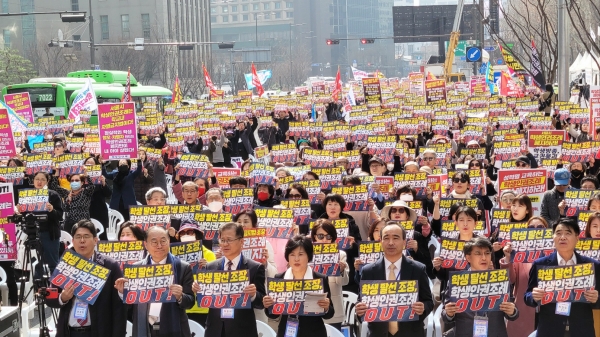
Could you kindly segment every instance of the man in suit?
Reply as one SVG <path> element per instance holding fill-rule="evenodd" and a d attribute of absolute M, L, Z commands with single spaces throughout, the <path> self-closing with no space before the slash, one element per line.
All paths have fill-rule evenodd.
<path fill-rule="evenodd" d="M 549 266 L 564 266 L 588 263 L 594 263 L 595 275 L 600 275 L 600 263 L 590 258 L 582 256 L 574 251 L 581 231 L 575 219 L 561 218 L 553 227 L 553 238 L 556 251 L 552 254 L 534 261 L 529 276 L 528 288 L 524 296 L 525 303 L 529 306 L 539 308 L 537 332 L 538 336 L 564 337 L 571 336 L 595 336 L 594 323 L 592 313 L 592 308 L 598 308 L 598 290 L 588 290 L 583 293 L 587 302 L 581 302 L 562 304 L 560 306 L 570 308 L 570 313 L 557 314 L 557 303 L 549 303 L 542 306 L 540 302 L 544 296 L 545 290 L 538 287 L 538 269 Z"/>
<path fill-rule="evenodd" d="M 265 268 L 262 264 L 242 256 L 242 251 L 244 232 L 242 225 L 237 223 L 226 223 L 219 230 L 219 241 L 223 257 L 207 264 L 206 269 L 215 271 L 218 270 L 235 270 L 248 269 L 250 284 L 244 289 L 244 293 L 250 295 L 252 302 L 252 307 L 256 309 L 263 309 L 263 298 L 265 294 Z M 258 337 L 255 314 L 253 309 L 235 309 L 232 318 L 223 311 L 219 309 L 209 309 L 206 325 L 206 336 L 217 337 Z M 193 292 L 198 292 L 199 288 L 198 284 L 194 282 Z"/>
<path fill-rule="evenodd" d="M 46 302 L 49 307 L 60 308 L 57 326 L 57 336 L 70 337 L 102 337 L 106 336 L 123 337 L 126 332 L 126 310 L 122 300 L 113 286 L 116 280 L 123 276 L 119 263 L 99 253 L 94 252 L 98 239 L 96 229 L 93 223 L 88 220 L 81 220 L 72 227 L 73 243 L 73 248 L 79 255 L 100 265 L 110 270 L 109 276 L 94 304 L 89 305 L 79 299 L 74 295 L 75 287 L 72 285 L 60 290 L 60 296 L 53 299 L 47 298 Z"/>
<path fill-rule="evenodd" d="M 514 303 L 510 302 L 504 302 L 500 304 L 500 311 L 480 312 L 481 313 L 469 312 L 456 313 L 457 308 L 456 303 L 447 301 L 442 312 L 442 318 L 445 323 L 455 323 L 454 334 L 457 337 L 472 337 L 474 332 L 474 324 L 475 316 L 483 316 L 487 317 L 487 324 L 486 328 L 488 337 L 508 337 L 506 327 L 505 318 L 512 321 L 518 318 L 518 311 Z M 469 263 L 471 271 L 487 271 L 492 261 L 492 256 L 493 248 L 491 242 L 486 238 L 478 237 L 472 239 L 464 245 L 463 251 L 466 259 Z M 447 287 L 445 299 L 449 299 L 450 295 Z"/>
<path fill-rule="evenodd" d="M 368 324 L 368 336 L 373 337 L 420 337 L 425 336 L 423 321 L 432 310 L 434 306 L 428 277 L 424 265 L 402 256 L 406 243 L 406 232 L 402 226 L 393 222 L 387 224 L 381 231 L 381 242 L 384 256 L 376 262 L 365 265 L 361 272 L 361 280 L 418 280 L 419 291 L 418 295 L 419 301 L 412 304 L 412 309 L 419 317 L 419 321 L 403 322 L 373 322 Z M 356 314 L 360 317 L 364 316 L 368 308 L 366 304 L 360 302 L 355 306 Z"/>
<path fill-rule="evenodd" d="M 133 336 L 140 337 L 191 337 L 186 310 L 191 309 L 195 302 L 195 297 L 192 291 L 193 275 L 192 270 L 189 264 L 172 255 L 170 251 L 169 236 L 165 228 L 158 226 L 152 226 L 147 230 L 144 245 L 149 254 L 147 258 L 134 264 L 138 265 L 165 264 L 171 264 L 174 275 L 173 284 L 169 285 L 169 290 L 177 302 L 163 303 L 141 303 L 133 305 Z M 126 279 L 122 278 L 116 281 L 115 287 L 122 294 Z"/>

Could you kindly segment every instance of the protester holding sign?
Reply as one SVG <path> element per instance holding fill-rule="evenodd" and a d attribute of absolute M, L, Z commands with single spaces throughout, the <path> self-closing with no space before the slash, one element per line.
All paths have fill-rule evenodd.
<path fill-rule="evenodd" d="M 147 190 L 154 187 L 154 167 L 156 164 L 151 162 L 148 158 L 145 150 L 140 149 L 138 152 L 138 156 L 142 166 L 142 172 L 135 178 L 134 183 L 134 187 L 136 199 L 140 203 L 145 205 L 146 203 L 144 196 Z"/>
<path fill-rule="evenodd" d="M 275 319 L 281 317 L 277 334 L 278 337 L 285 337 L 290 329 L 296 332 L 295 336 L 300 337 L 326 337 L 328 336 L 325 326 L 324 320 L 333 318 L 335 313 L 327 276 L 313 271 L 309 264 L 312 260 L 313 256 L 313 248 L 311 239 L 300 235 L 296 235 L 287 242 L 285 249 L 285 257 L 290 266 L 284 273 L 277 274 L 274 279 L 293 280 L 322 280 L 322 290 L 325 296 L 321 297 L 317 302 L 317 305 L 320 310 L 314 315 L 306 315 L 306 303 L 304 303 L 305 311 L 296 315 L 282 315 L 266 312 L 269 317 Z M 263 304 L 266 311 L 277 303 L 271 295 L 268 295 L 263 298 Z"/>
<path fill-rule="evenodd" d="M 242 253 L 244 230 L 242 224 L 232 223 L 223 224 L 219 229 L 219 241 L 223 257 L 207 264 L 206 269 L 210 271 L 223 270 L 228 271 L 246 269 L 248 270 L 249 285 L 244 288 L 244 293 L 249 294 L 252 302 L 252 308 L 263 309 L 263 297 L 265 293 L 265 269 L 262 264 L 243 257 Z M 256 325 L 256 319 L 253 310 L 249 309 L 220 310 L 210 308 L 206 324 L 206 336 L 249 337 L 258 337 Z M 200 287 L 196 282 L 193 286 L 194 293 L 199 291 Z"/>
<path fill-rule="evenodd" d="M 425 337 L 423 321 L 432 310 L 434 306 L 427 274 L 424 265 L 402 256 L 406 241 L 406 231 L 398 223 L 390 223 L 383 228 L 381 233 L 384 256 L 376 262 L 364 266 L 361 271 L 362 280 L 418 280 L 418 301 L 411 304 L 412 311 L 418 316 L 418 320 L 407 322 L 397 322 L 392 320 L 388 322 L 368 322 L 368 332 L 371 336 L 410 337 Z M 355 305 L 356 313 L 361 319 L 369 309 L 366 304 L 360 302 Z"/>
<path fill-rule="evenodd" d="M 107 229 L 109 226 L 108 208 L 105 200 L 111 198 L 112 194 L 112 190 L 105 182 L 105 177 L 103 176 L 100 161 L 94 156 L 90 156 L 82 163 L 86 168 L 87 173 L 97 187 L 93 192 L 91 203 L 95 207 L 90 207 L 89 214 L 90 212 L 90 217 L 97 220 L 104 226 L 105 230 L 100 236 L 100 240 L 107 240 Z M 92 177 L 92 173 L 93 171 L 100 173 L 98 177 Z"/>
<path fill-rule="evenodd" d="M 554 171 L 554 179 L 555 185 L 553 189 L 544 193 L 541 204 L 541 216 L 545 218 L 548 223 L 555 223 L 560 217 L 565 215 L 566 204 L 564 201 L 564 195 L 569 187 L 571 174 L 567 169 L 562 168 Z"/>
<path fill-rule="evenodd" d="M 68 282 L 65 286 L 58 286 L 60 295 L 56 297 L 47 296 L 46 302 L 50 308 L 60 308 L 57 325 L 57 336 L 87 337 L 118 336 L 124 336 L 126 329 L 126 308 L 117 291 L 113 286 L 117 280 L 123 276 L 119 263 L 108 257 L 94 251 L 98 241 L 96 229 L 93 223 L 87 220 L 80 220 L 72 229 L 73 239 L 73 248 L 81 257 L 91 261 L 105 268 L 109 274 L 94 303 L 89 304 L 80 298 L 80 292 L 76 292 L 76 285 Z"/>
<path fill-rule="evenodd" d="M 129 206 L 137 205 L 134 188 L 134 181 L 142 172 L 142 161 L 138 159 L 136 171 L 131 172 L 131 160 L 123 160 L 119 160 L 118 170 L 115 172 L 107 172 L 104 166 L 102 168 L 102 173 L 105 178 L 113 181 L 113 191 L 109 205 L 111 209 L 119 211 L 123 216 L 126 221 L 129 220 Z"/>
<path fill-rule="evenodd" d="M 144 245 L 149 254 L 146 258 L 133 266 L 154 265 L 168 265 L 174 274 L 173 283 L 169 285 L 167 298 L 174 298 L 174 302 L 160 303 L 162 302 L 138 303 L 133 305 L 133 336 L 191 337 L 186 310 L 191 308 L 195 302 L 195 297 L 192 291 L 193 276 L 190 266 L 185 262 L 174 256 L 170 253 L 169 236 L 165 228 L 158 226 L 152 226 L 147 230 Z M 115 288 L 124 294 L 125 278 L 120 278 L 115 282 Z"/>
<path fill-rule="evenodd" d="M 551 255 L 538 259 L 533 263 L 529 277 L 528 287 L 524 296 L 525 302 L 528 306 L 535 307 L 539 309 L 537 332 L 539 336 L 594 336 L 594 323 L 592 313 L 592 309 L 598 306 L 598 290 L 575 291 L 579 296 L 583 295 L 585 302 L 572 303 L 568 302 L 551 303 L 543 304 L 542 301 L 550 289 L 538 288 L 538 279 L 543 273 L 543 269 L 552 266 L 574 266 L 585 263 L 593 263 L 594 274 L 599 276 L 600 268 L 600 262 L 580 255 L 575 250 L 580 230 L 576 221 L 568 218 L 563 218 L 553 225 L 553 239 L 555 244 L 556 252 Z"/>
<path fill-rule="evenodd" d="M 329 286 L 331 293 L 331 299 L 336 314 L 330 319 L 325 320 L 325 323 L 333 326 L 341 331 L 342 323 L 345 319 L 343 303 L 342 287 L 348 284 L 349 278 L 347 259 L 346 253 L 342 249 L 339 253 L 339 264 L 340 276 L 328 276 Z M 337 233 L 335 227 L 329 220 L 319 219 L 311 229 L 311 238 L 313 243 L 335 243 L 337 238 Z"/>
<path fill-rule="evenodd" d="M 486 283 L 490 283 L 494 282 L 492 277 L 484 277 L 481 282 L 465 284 L 464 283 L 457 287 L 449 287 L 445 295 L 446 300 L 442 312 L 442 319 L 447 323 L 455 323 L 454 332 L 454 336 L 459 337 L 471 337 L 484 336 L 505 337 L 512 336 L 507 333 L 505 319 L 512 321 L 516 320 L 519 316 L 519 312 L 513 303 L 506 300 L 508 297 L 508 286 L 506 286 L 506 292 L 502 294 L 500 289 L 495 294 L 492 285 Z M 491 263 L 492 255 L 492 245 L 488 239 L 480 237 L 471 240 L 466 243 L 463 248 L 464 254 L 470 266 L 470 271 L 488 271 Z M 450 298 L 455 298 L 464 299 L 463 293 L 460 293 L 462 287 L 470 290 L 467 292 L 477 292 L 471 288 L 478 289 L 486 294 L 486 296 L 475 298 L 467 298 L 467 300 L 480 300 L 488 296 L 492 297 L 497 296 L 496 301 L 502 301 L 498 309 L 484 308 L 473 311 L 470 307 L 466 309 L 458 306 L 456 302 L 452 302 Z M 458 275 L 452 274 L 453 279 Z M 453 290 L 460 292 L 456 295 Z M 477 279 L 472 277 L 470 280 Z M 500 299 L 501 295 L 504 300 Z"/>
<path fill-rule="evenodd" d="M 275 262 L 275 254 L 272 246 L 268 239 L 266 241 L 265 248 L 262 253 L 262 256 L 264 260 L 263 265 L 265 266 L 266 276 L 269 277 L 274 277 L 277 271 L 277 266 Z M 258 219 L 255 211 L 243 210 L 232 219 L 243 226 L 244 230 L 253 228 L 257 228 L 258 224 Z"/>

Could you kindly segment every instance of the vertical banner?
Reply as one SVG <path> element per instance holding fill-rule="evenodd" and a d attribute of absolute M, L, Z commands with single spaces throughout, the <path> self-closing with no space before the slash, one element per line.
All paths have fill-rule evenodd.
<path fill-rule="evenodd" d="M 124 288 L 123 301 L 126 304 L 153 303 L 161 303 L 176 302 L 176 298 L 172 294 L 168 287 L 173 284 L 174 276 L 173 264 L 154 264 L 152 265 L 125 265 L 123 273 L 126 280 Z"/>
<path fill-rule="evenodd" d="M 412 304 L 418 301 L 419 284 L 417 280 L 406 280 L 404 281 L 361 281 L 360 286 L 360 296 L 361 302 L 366 304 L 368 308 L 364 316 L 364 322 L 398 322 L 417 321 L 419 318 L 412 309 Z"/>
<path fill-rule="evenodd" d="M 4 95 L 4 100 L 7 105 L 19 116 L 30 123 L 34 123 L 34 116 L 29 93 L 27 91 L 22 93 L 10 94 Z"/>
<path fill-rule="evenodd" d="M 4 109 L 0 109 L 0 159 L 5 160 L 15 157 L 17 155 L 14 137 L 13 131 L 11 126 L 10 119 L 8 115 L 8 110 Z"/>
<path fill-rule="evenodd" d="M 559 302 L 588 302 L 583 295 L 586 290 L 594 289 L 595 285 L 595 269 L 592 263 L 581 264 L 568 266 L 540 266 L 537 272 L 538 283 L 537 288 L 543 289 L 545 293 L 541 301 L 541 305 Z"/>
<path fill-rule="evenodd" d="M 596 128 L 600 126 L 600 86 L 591 85 L 589 90 L 590 92 L 589 98 L 590 114 L 590 124 L 589 131 L 590 135 L 593 139 L 597 139 L 595 133 Z"/>
<path fill-rule="evenodd" d="M 131 102 L 125 103 L 111 103 L 99 104 L 98 109 L 98 121 L 101 156 L 105 160 L 134 159 L 138 157 L 138 147 L 137 126 L 135 110 L 135 103 Z"/>
<path fill-rule="evenodd" d="M 500 311 L 500 303 L 509 301 L 510 293 L 510 282 L 508 269 L 498 269 L 500 270 L 478 271 L 464 271 L 450 272 L 450 279 L 448 284 L 449 300 L 456 303 L 457 313 L 468 312 Z"/>
<path fill-rule="evenodd" d="M 204 308 L 229 309 L 251 309 L 252 302 L 249 294 L 245 294 L 244 290 L 249 284 L 249 279 L 248 270 L 244 270 L 226 271 L 203 271 L 194 275 L 194 279 L 198 283 L 200 290 L 197 294 L 197 305 Z"/>
<path fill-rule="evenodd" d="M 66 250 L 59 263 L 52 274 L 51 279 L 52 284 L 63 289 L 71 285 L 75 286 L 74 296 L 78 299 L 90 305 L 94 304 L 106 282 L 111 271 L 108 269 L 85 258 L 71 250 Z"/>

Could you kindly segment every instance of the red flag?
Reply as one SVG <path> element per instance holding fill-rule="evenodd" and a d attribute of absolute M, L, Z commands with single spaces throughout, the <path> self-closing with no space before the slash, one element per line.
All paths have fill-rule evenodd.
<path fill-rule="evenodd" d="M 340 95 L 342 92 L 342 84 L 341 79 L 339 66 L 338 65 L 338 69 L 335 82 L 335 87 L 332 93 L 332 98 L 335 102 L 336 101 L 338 100 Z"/>
<path fill-rule="evenodd" d="M 132 100 L 131 94 L 130 77 L 130 69 L 129 67 L 126 83 L 125 90 L 122 97 L 121 101 L 124 102 L 131 102 Z"/>
<path fill-rule="evenodd" d="M 427 75 L 426 80 L 435 80 L 438 78 L 430 72 L 427 72 Z"/>
<path fill-rule="evenodd" d="M 218 96 L 216 90 L 216 89 L 205 66 L 203 63 L 203 69 L 205 81 L 206 86 L 209 88 L 210 92 L 210 97 L 216 97 Z"/>
<path fill-rule="evenodd" d="M 259 98 L 260 97 L 264 94 L 264 90 L 259 78 L 254 64 L 252 63 L 251 69 L 252 71 L 252 84 L 256 87 Z"/>
<path fill-rule="evenodd" d="M 177 103 L 181 101 L 182 99 L 182 95 L 179 83 L 178 76 L 176 76 L 173 92 L 172 97 L 172 102 L 170 103 Z"/>

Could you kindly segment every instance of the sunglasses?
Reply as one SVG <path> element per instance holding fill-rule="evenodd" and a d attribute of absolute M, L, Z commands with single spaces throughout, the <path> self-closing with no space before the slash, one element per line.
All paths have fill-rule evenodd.
<path fill-rule="evenodd" d="M 316 238 L 320 240 L 323 240 L 325 238 L 328 240 L 332 240 L 332 236 L 328 234 L 327 235 L 323 234 L 316 234 Z"/>
<path fill-rule="evenodd" d="M 468 165 L 470 166 L 468 167 L 477 167 L 481 168 L 481 164 L 479 163 L 472 163 Z"/>
<path fill-rule="evenodd" d="M 288 198 L 293 199 L 302 199 L 302 195 L 300 194 L 288 194 Z"/>
<path fill-rule="evenodd" d="M 423 157 L 423 161 L 432 161 L 436 159 L 435 157 Z"/>
<path fill-rule="evenodd" d="M 397 213 L 402 214 L 406 212 L 406 211 L 404 207 L 400 207 L 398 208 L 391 208 L 390 210 L 390 214 Z"/>
<path fill-rule="evenodd" d="M 465 183 L 469 182 L 469 179 L 466 177 L 455 177 L 451 180 L 455 183 Z"/>
<path fill-rule="evenodd" d="M 536 225 L 531 225 L 527 227 L 530 228 L 537 229 L 540 228 L 544 228 L 546 227 L 542 224 L 538 224 Z"/>

